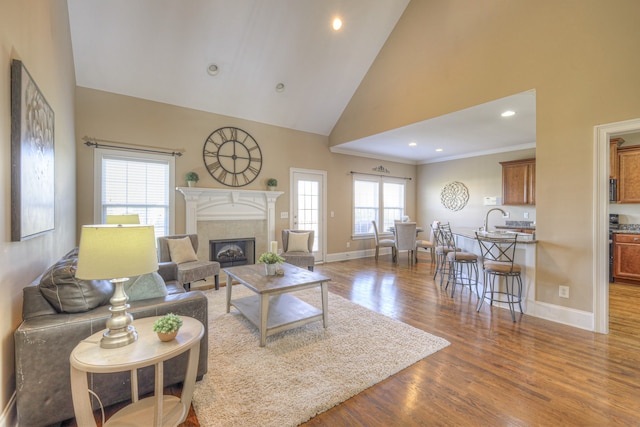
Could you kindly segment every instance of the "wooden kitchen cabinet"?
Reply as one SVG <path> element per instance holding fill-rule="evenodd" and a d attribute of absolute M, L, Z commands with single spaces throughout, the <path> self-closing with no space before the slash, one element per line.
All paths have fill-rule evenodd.
<path fill-rule="evenodd" d="M 640 234 L 631 234 L 613 233 L 613 248 L 614 252 L 613 271 L 614 281 L 619 282 L 636 284 L 640 285 Z"/>
<path fill-rule="evenodd" d="M 502 166 L 502 184 L 503 186 L 502 205 L 535 205 L 535 158 L 533 159 L 528 159 L 504 162 L 499 162 Z"/>
<path fill-rule="evenodd" d="M 629 147 L 620 147 L 617 149 L 618 155 L 618 203 L 640 203 L 640 146 L 631 146 Z"/>
<path fill-rule="evenodd" d="M 618 179 L 618 148 L 626 141 L 622 138 L 610 138 L 610 179 Z"/>

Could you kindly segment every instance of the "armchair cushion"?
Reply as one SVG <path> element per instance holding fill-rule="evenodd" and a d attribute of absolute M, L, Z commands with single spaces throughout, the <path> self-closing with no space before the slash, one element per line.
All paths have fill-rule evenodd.
<path fill-rule="evenodd" d="M 40 291 L 46 300 L 54 307 L 57 312 L 74 313 L 85 312 L 102 305 L 107 304 L 113 293 L 113 286 L 108 280 L 81 280 L 76 278 L 75 275 L 77 264 L 77 259 L 74 255 L 69 257 L 65 257 L 48 269 L 42 276 L 39 285 Z"/>
<path fill-rule="evenodd" d="M 288 244 L 287 252 L 297 252 L 310 253 L 308 248 L 309 244 L 309 234 L 311 233 L 305 232 L 301 232 L 297 233 L 289 233 Z"/>
<path fill-rule="evenodd" d="M 189 237 L 183 237 L 185 238 L 169 239 L 166 240 L 169 250 L 172 261 L 178 264 L 185 263 L 183 262 L 197 261 L 198 259 Z"/>
<path fill-rule="evenodd" d="M 151 273 L 131 278 L 126 283 L 125 281 L 123 288 L 130 301 L 134 301 L 167 296 L 168 293 L 166 285 L 160 274 L 156 272 Z"/>

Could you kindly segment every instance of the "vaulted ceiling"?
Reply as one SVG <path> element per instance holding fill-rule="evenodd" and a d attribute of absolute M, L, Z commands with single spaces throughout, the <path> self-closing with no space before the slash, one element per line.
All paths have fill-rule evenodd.
<path fill-rule="evenodd" d="M 85 87 L 274 125 L 324 135 L 329 134 L 403 13 L 410 0 L 135 0 L 68 0 L 69 13 L 77 86 Z M 480 106 L 463 114 L 434 119 L 405 128 L 334 147 L 334 151 L 373 157 L 391 158 L 412 163 L 435 161 L 446 154 L 435 152 L 435 145 L 445 143 L 458 147 L 455 152 L 449 151 L 446 156 L 465 156 L 472 152 L 503 150 L 535 142 L 535 92 L 532 96 L 510 99 L 526 104 L 519 106 L 523 113 L 504 128 L 493 112 L 509 102 L 498 103 L 487 110 Z M 479 148 L 479 137 L 494 140 L 494 147 Z M 343 27 L 335 32 L 330 25 L 336 16 L 342 19 Z M 416 147 L 407 146 L 410 141 L 420 142 Z"/>

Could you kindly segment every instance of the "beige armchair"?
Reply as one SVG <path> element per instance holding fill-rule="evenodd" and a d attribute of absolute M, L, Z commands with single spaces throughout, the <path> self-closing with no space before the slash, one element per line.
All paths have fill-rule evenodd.
<path fill-rule="evenodd" d="M 219 290 L 219 277 L 220 265 L 218 262 L 205 260 L 201 261 L 197 259 L 198 238 L 197 234 L 184 234 L 158 237 L 157 241 L 158 261 L 163 262 L 172 261 L 178 264 L 178 280 L 184 287 L 188 289 L 191 283 L 197 281 L 206 279 L 208 277 L 214 276 L 215 289 Z"/>
<path fill-rule="evenodd" d="M 283 252 L 281 255 L 287 263 L 306 268 L 310 271 L 313 271 L 315 262 L 315 258 L 313 254 L 314 234 L 314 230 L 304 230 L 282 229 L 282 238 Z"/>

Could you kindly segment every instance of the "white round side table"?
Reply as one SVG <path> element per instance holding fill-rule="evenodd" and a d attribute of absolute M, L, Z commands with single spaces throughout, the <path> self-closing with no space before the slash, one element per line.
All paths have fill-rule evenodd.
<path fill-rule="evenodd" d="M 87 373 L 106 373 L 130 371 L 132 403 L 120 410 L 105 422 L 105 426 L 122 425 L 149 425 L 153 419 L 153 426 L 176 426 L 185 421 L 191 403 L 195 382 L 200 349 L 199 343 L 204 333 L 204 327 L 201 322 L 190 317 L 182 316 L 183 324 L 176 338 L 168 342 L 161 342 L 151 327 L 158 317 L 149 317 L 136 320 L 132 323 L 138 333 L 138 340 L 123 347 L 108 349 L 100 348 L 100 340 L 104 331 L 97 332 L 79 343 L 70 354 L 72 398 L 77 424 L 81 426 L 96 426 L 89 398 Z M 188 364 L 181 397 L 163 395 L 163 362 L 189 350 Z M 137 369 L 155 364 L 155 392 L 153 396 L 138 401 Z"/>

